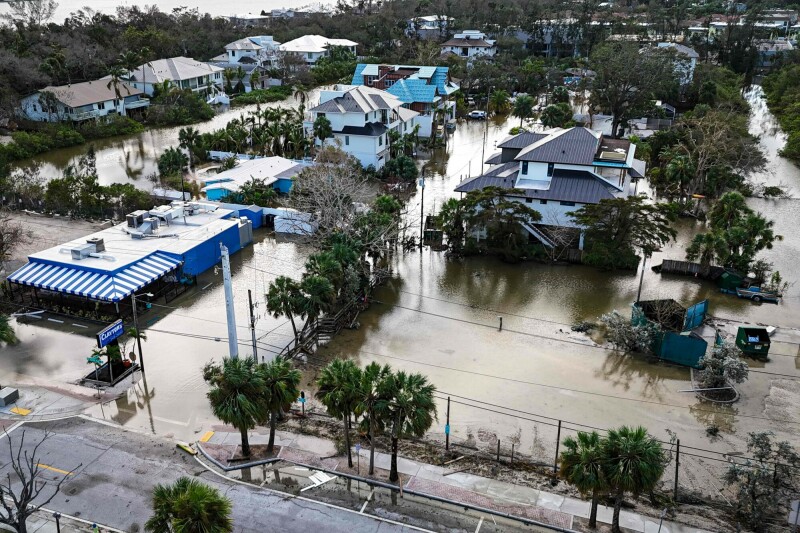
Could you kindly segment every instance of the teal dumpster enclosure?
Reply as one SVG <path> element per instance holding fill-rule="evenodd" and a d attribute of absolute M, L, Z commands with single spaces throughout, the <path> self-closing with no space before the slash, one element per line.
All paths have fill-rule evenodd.
<path fill-rule="evenodd" d="M 700 359 L 705 355 L 708 344 L 704 339 L 694 334 L 683 335 L 672 332 L 663 332 L 655 341 L 654 351 L 659 358 L 674 363 L 699 369 L 700 367 Z"/>

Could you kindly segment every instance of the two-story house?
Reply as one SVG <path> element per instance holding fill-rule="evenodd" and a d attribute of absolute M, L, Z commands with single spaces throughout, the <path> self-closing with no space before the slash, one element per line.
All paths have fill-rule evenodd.
<path fill-rule="evenodd" d="M 328 56 L 332 47 L 341 47 L 346 49 L 355 56 L 358 43 L 345 39 L 334 39 L 328 38 L 318 35 L 307 35 L 280 45 L 281 52 L 288 54 L 292 54 L 301 58 L 305 61 L 308 66 L 313 66 L 320 58 Z"/>
<path fill-rule="evenodd" d="M 450 39 L 440 45 L 442 55 L 448 55 L 450 54 L 470 60 L 480 57 L 491 58 L 496 54 L 497 50 L 495 40 L 488 39 L 486 34 L 477 30 L 466 30 L 457 33 Z"/>
<path fill-rule="evenodd" d="M 49 86 L 23 98 L 20 103 L 20 115 L 29 120 L 44 122 L 72 121 L 77 122 L 112 115 L 127 116 L 131 110 L 144 108 L 149 105 L 149 100 L 142 98 L 142 91 L 120 81 L 116 87 L 107 80 L 97 80 L 55 87 Z"/>
<path fill-rule="evenodd" d="M 274 66 L 279 49 L 280 43 L 274 40 L 272 36 L 254 36 L 250 37 L 246 37 L 230 43 L 225 46 L 225 54 L 224 59 L 227 64 L 232 66 L 245 65 Z M 222 56 L 214 60 L 223 60 Z"/>
<path fill-rule="evenodd" d="M 171 86 L 185 90 L 191 90 L 197 92 L 206 91 L 209 86 L 219 88 L 223 86 L 223 74 L 224 68 L 207 63 L 197 61 L 193 59 L 180 56 L 172 58 L 156 60 L 142 65 L 125 76 L 126 81 L 132 86 L 143 91 L 148 95 L 153 95 L 155 86 L 159 86 L 168 81 Z"/>
<path fill-rule="evenodd" d="M 682 87 L 688 86 L 692 81 L 697 62 L 699 58 L 699 54 L 692 48 L 681 44 L 670 42 L 659 42 L 657 45 L 658 48 L 664 50 L 671 50 L 675 52 L 674 67 L 676 76 Z"/>
<path fill-rule="evenodd" d="M 352 81 L 352 85 L 362 85 L 383 90 L 396 97 L 408 108 L 419 113 L 414 122 L 420 126 L 418 136 L 426 138 L 431 137 L 436 129 L 435 125 L 442 128 L 449 120 L 455 119 L 455 101 L 450 97 L 461 88 L 450 78 L 449 67 L 372 64 L 357 64 Z M 440 109 L 444 112 L 437 114 Z"/>
<path fill-rule="evenodd" d="M 415 17 L 407 20 L 407 27 L 405 32 L 408 37 L 417 37 L 421 39 L 442 39 L 448 35 L 450 25 L 454 22 L 453 18 L 442 15 L 428 15 Z"/>
<path fill-rule="evenodd" d="M 558 128 L 542 132 L 524 132 L 506 139 L 497 146 L 502 150 L 486 161 L 490 166 L 488 171 L 479 176 L 466 179 L 454 191 L 464 193 L 492 186 L 509 189 L 509 197 L 530 207 L 542 214 L 540 223 L 525 229 L 546 246 L 554 245 L 548 235 L 548 227 L 568 227 L 580 229 L 569 214 L 587 204 L 597 204 L 602 200 L 629 196 L 635 192 L 635 182 L 643 176 L 644 162 L 635 159 L 636 145 L 627 140 L 610 138 L 584 127 L 575 127 L 566 129 Z M 582 231 L 578 246 L 583 247 Z"/>
<path fill-rule="evenodd" d="M 417 112 L 406 108 L 401 100 L 385 91 L 364 86 L 336 85 L 332 90 L 321 90 L 319 104 L 310 110 L 309 120 L 304 123 L 306 134 L 313 137 L 313 123 L 322 115 L 330 122 L 333 133 L 332 138 L 324 139 L 325 143 L 338 145 L 341 149 L 357 158 L 364 167 L 372 166 L 379 170 L 390 158 L 388 131 L 395 131 L 401 134 L 412 132 Z M 317 144 L 321 144 L 320 140 L 316 139 Z"/>

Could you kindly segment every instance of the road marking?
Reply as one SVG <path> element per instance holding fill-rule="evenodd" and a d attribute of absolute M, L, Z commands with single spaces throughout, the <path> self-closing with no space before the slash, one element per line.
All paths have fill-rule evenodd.
<path fill-rule="evenodd" d="M 26 416 L 32 412 L 30 411 L 32 410 L 19 407 L 14 407 L 10 409 L 10 412 L 21 416 Z"/>
<path fill-rule="evenodd" d="M 24 424 L 24 421 L 19 421 L 12 425 L 0 434 L 0 439 L 1 439 L 7 435 L 8 435 L 16 429 Z"/>
<path fill-rule="evenodd" d="M 42 468 L 62 474 L 71 476 L 74 475 L 73 472 L 67 471 L 50 466 L 41 463 L 37 463 L 38 468 Z"/>
<path fill-rule="evenodd" d="M 188 421 L 187 422 L 183 422 L 172 420 L 165 418 L 153 415 L 152 418 L 161 422 L 187 427 L 190 425 Z"/>
<path fill-rule="evenodd" d="M 479 533 L 480 530 L 484 520 L 484 518 L 482 515 L 481 517 L 476 528 L 475 533 Z"/>
<path fill-rule="evenodd" d="M 201 437 L 199 441 L 202 443 L 206 443 L 207 442 L 211 439 L 215 432 L 213 431 L 208 431 Z"/>
<path fill-rule="evenodd" d="M 374 493 L 374 488 L 373 488 L 361 508 L 359 512 L 361 514 L 363 514 L 365 509 L 370 501 Z"/>

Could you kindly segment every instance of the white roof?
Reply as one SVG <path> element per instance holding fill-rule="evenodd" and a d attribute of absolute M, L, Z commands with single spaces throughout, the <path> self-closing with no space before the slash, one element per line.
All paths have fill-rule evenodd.
<path fill-rule="evenodd" d="M 213 73 L 222 71 L 225 69 L 206 63 L 200 62 L 190 58 L 180 56 L 172 58 L 156 60 L 144 65 L 142 65 L 132 72 L 131 79 L 136 81 L 140 81 L 144 80 L 148 83 L 160 83 L 164 81 L 177 81 L 188 80 Z"/>
<path fill-rule="evenodd" d="M 280 50 L 288 52 L 294 52 L 309 53 L 307 52 L 320 53 L 325 52 L 329 46 L 334 46 L 353 47 L 358 45 L 358 43 L 345 39 L 334 39 L 328 38 L 318 35 L 307 35 L 280 45 Z"/>
<path fill-rule="evenodd" d="M 239 161 L 235 168 L 207 177 L 207 186 L 202 189 L 203 191 L 221 188 L 232 191 L 238 191 L 241 185 L 253 179 L 264 180 L 265 184 L 269 185 L 281 178 L 291 177 L 299 172 L 305 165 L 279 156 L 269 157 Z"/>
<path fill-rule="evenodd" d="M 246 37 L 230 43 L 225 46 L 225 50 L 261 50 L 263 47 L 252 40 Z"/>
<path fill-rule="evenodd" d="M 143 259 L 153 253 L 158 251 L 178 254 L 182 254 L 207 241 L 239 222 L 236 218 L 223 219 L 231 214 L 231 210 L 216 208 L 212 210 L 202 210 L 195 214 L 173 219 L 169 226 L 163 225 L 158 230 L 159 235 L 175 234 L 175 237 L 135 239 L 125 231 L 128 229 L 126 222 L 36 253 L 29 255 L 29 259 L 38 259 L 43 261 L 105 272 L 112 272 Z M 76 246 L 85 245 L 88 238 L 99 238 L 104 240 L 105 249 L 103 253 L 108 259 L 90 257 L 79 260 L 72 259 L 71 254 L 62 251 Z"/>
<path fill-rule="evenodd" d="M 105 79 L 54 87 L 50 86 L 41 89 L 41 92 L 50 92 L 61 102 L 66 105 L 73 108 L 91 104 L 113 100 L 117 98 L 115 87 L 110 81 L 110 77 Z M 120 97 L 123 98 L 130 96 L 141 95 L 142 91 L 120 81 L 118 85 Z"/>

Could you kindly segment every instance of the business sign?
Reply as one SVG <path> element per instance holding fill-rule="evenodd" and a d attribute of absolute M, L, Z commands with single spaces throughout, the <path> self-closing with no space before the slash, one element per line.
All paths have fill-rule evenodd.
<path fill-rule="evenodd" d="M 101 331 L 96 335 L 98 346 L 99 348 L 103 348 L 124 334 L 124 326 L 122 320 L 117 320 Z"/>

